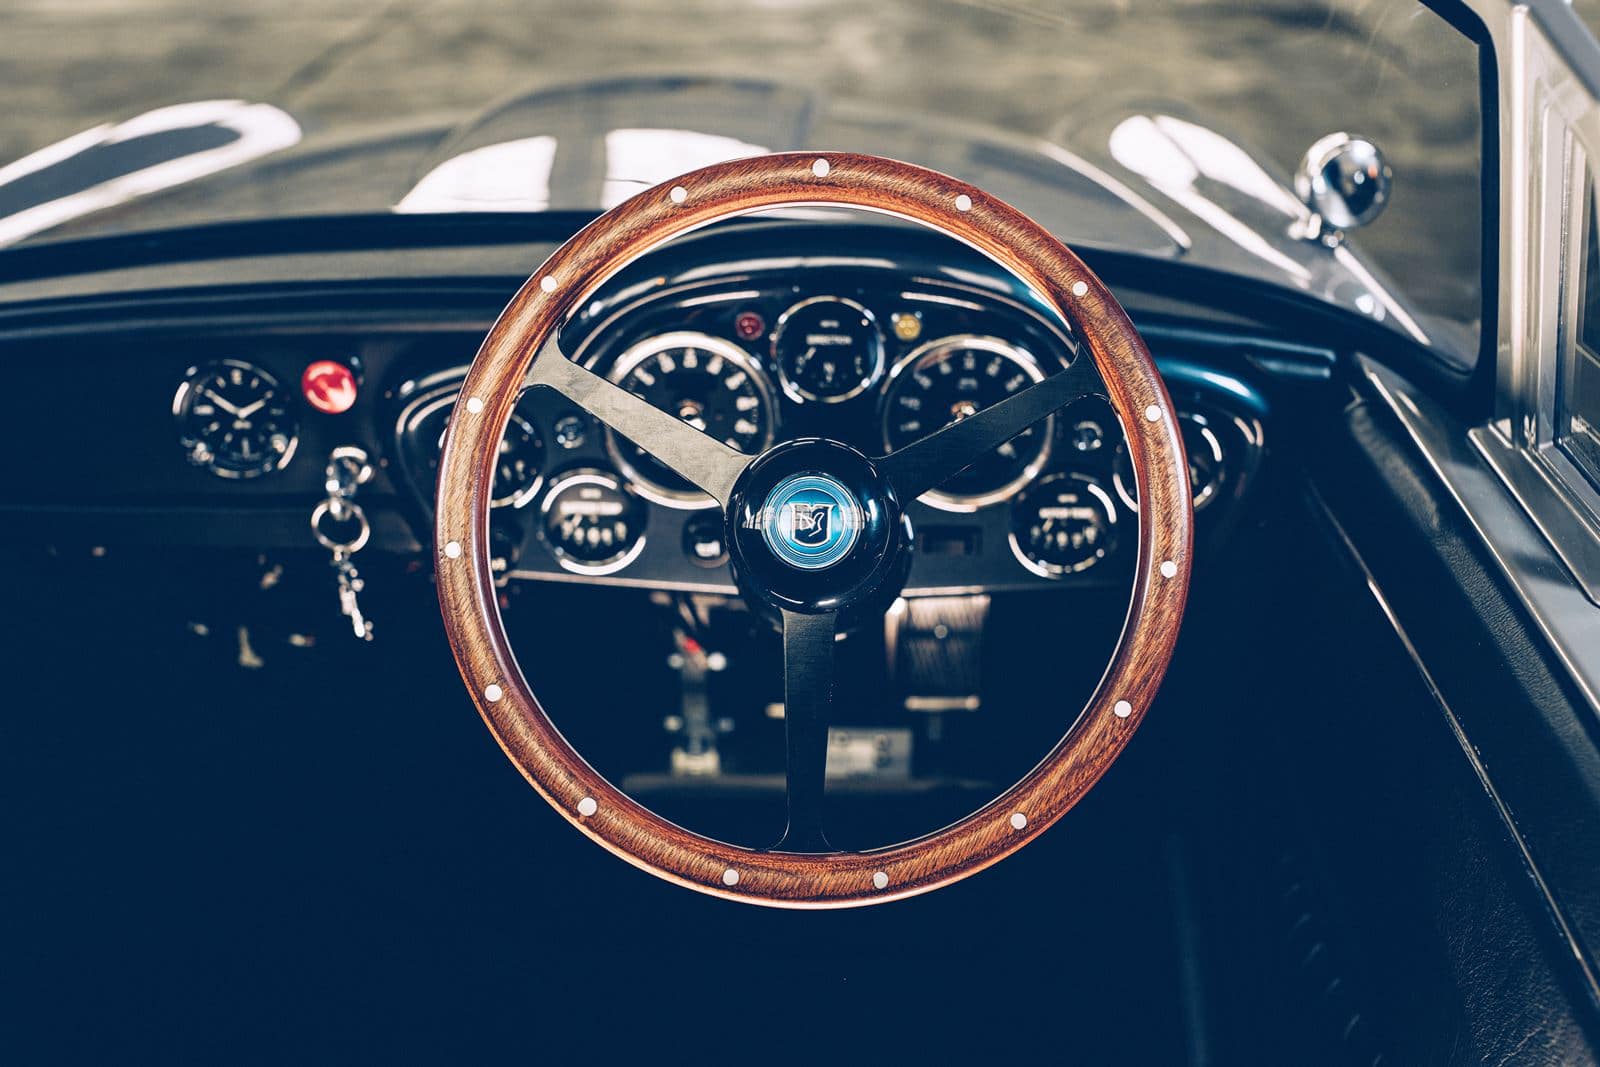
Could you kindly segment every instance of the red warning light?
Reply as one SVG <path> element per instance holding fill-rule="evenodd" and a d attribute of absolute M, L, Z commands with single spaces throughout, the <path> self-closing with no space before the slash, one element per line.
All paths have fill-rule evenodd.
<path fill-rule="evenodd" d="M 341 414 L 347 411 L 354 405 L 358 390 L 356 378 L 352 370 L 344 364 L 333 360 L 317 360 L 308 365 L 302 375 L 301 383 L 303 394 L 308 404 L 318 411 L 328 414 Z"/>
<path fill-rule="evenodd" d="M 752 311 L 746 311 L 739 314 L 735 320 L 735 331 L 740 338 L 747 341 L 751 341 L 761 337 L 765 330 L 765 323 L 760 314 Z"/>

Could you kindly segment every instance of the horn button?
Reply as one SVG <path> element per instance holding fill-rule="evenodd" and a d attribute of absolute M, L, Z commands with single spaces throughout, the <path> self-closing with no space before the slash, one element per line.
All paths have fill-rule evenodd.
<path fill-rule="evenodd" d="M 821 439 L 802 439 L 781 443 L 750 464 L 732 492 L 728 514 L 730 554 L 736 580 L 751 599 L 779 609 L 802 612 L 882 610 L 899 591 L 909 568 L 911 529 L 893 489 L 864 454 L 842 443 Z"/>

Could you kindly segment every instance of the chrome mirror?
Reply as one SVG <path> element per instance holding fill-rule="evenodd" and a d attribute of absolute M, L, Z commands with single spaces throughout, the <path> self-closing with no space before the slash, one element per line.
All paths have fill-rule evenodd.
<path fill-rule="evenodd" d="M 1295 191 L 1310 213 L 1304 221 L 1301 236 L 1335 246 L 1341 239 L 1344 231 L 1364 226 L 1379 216 L 1387 205 L 1392 181 L 1392 171 L 1378 145 L 1367 139 L 1338 131 L 1318 139 L 1306 152 L 1295 178 Z"/>

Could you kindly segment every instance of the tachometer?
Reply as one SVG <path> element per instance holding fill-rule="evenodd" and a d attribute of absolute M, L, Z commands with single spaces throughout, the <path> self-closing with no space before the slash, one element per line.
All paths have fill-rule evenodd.
<path fill-rule="evenodd" d="M 773 337 L 772 354 L 784 391 L 797 401 L 843 402 L 873 387 L 883 375 L 885 365 L 884 342 L 873 314 L 857 302 L 837 297 L 814 297 L 789 308 L 778 320 Z"/>
<path fill-rule="evenodd" d="M 995 338 L 961 335 L 937 339 L 904 356 L 892 369 L 883 407 L 883 435 L 885 447 L 894 451 L 951 423 L 969 417 L 1046 377 L 1035 360 L 1022 349 Z M 1044 468 L 1055 426 L 1052 416 L 988 453 L 921 499 L 944 510 L 969 511 L 1011 496 Z"/>
<path fill-rule="evenodd" d="M 180 441 L 192 462 L 221 477 L 237 479 L 253 477 L 283 468 L 291 459 L 297 442 L 297 426 L 289 401 L 272 374 L 252 364 L 224 358 L 189 369 L 174 398 L 173 411 L 179 427 Z"/>
<path fill-rule="evenodd" d="M 607 374 L 611 381 L 736 450 L 753 456 L 772 444 L 774 409 L 769 379 L 747 352 L 731 342 L 700 333 L 676 332 L 648 338 L 625 351 Z M 646 498 L 673 508 L 713 507 L 713 500 L 653 459 L 648 453 L 608 430 L 608 445 L 613 459 Z"/>

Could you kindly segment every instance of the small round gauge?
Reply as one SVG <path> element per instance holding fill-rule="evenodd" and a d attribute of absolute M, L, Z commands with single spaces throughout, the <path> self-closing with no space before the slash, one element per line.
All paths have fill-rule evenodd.
<path fill-rule="evenodd" d="M 1116 510 L 1110 494 L 1094 478 L 1078 473 L 1060 473 L 1046 477 L 1025 490 L 1014 500 L 1009 540 L 1014 554 L 1022 565 L 1040 576 L 1055 577 L 1087 570 L 1113 550 L 1116 542 Z"/>
<path fill-rule="evenodd" d="M 961 335 L 934 340 L 903 357 L 891 371 L 883 405 L 883 435 L 885 448 L 895 451 L 949 424 L 971 416 L 1045 378 L 1033 356 L 997 338 Z M 1023 431 L 921 498 L 927 503 L 946 510 L 968 511 L 1010 497 L 1042 469 L 1048 457 L 1055 424 L 1053 416 Z"/>
<path fill-rule="evenodd" d="M 1105 443 L 1105 431 L 1100 422 L 1094 418 L 1084 417 L 1071 418 L 1071 423 L 1066 432 L 1066 439 L 1076 453 L 1092 453 L 1100 451 Z"/>
<path fill-rule="evenodd" d="M 700 333 L 676 332 L 649 338 L 625 350 L 608 373 L 608 379 L 741 453 L 756 455 L 771 444 L 774 433 L 774 408 L 769 380 L 750 355 L 734 343 Z M 676 508 L 714 507 L 713 500 L 624 438 L 608 430 L 607 443 L 613 459 L 642 495 L 657 503 Z"/>
<path fill-rule="evenodd" d="M 180 441 L 192 462 L 221 477 L 236 479 L 256 477 L 282 468 L 291 460 L 297 443 L 297 427 L 290 400 L 272 374 L 247 362 L 224 358 L 189 369 L 174 398 L 173 411 L 179 427 Z"/>
<path fill-rule="evenodd" d="M 536 495 L 542 483 L 545 448 L 543 440 L 536 427 L 526 418 L 514 410 L 500 444 L 496 461 L 491 503 L 493 507 L 522 507 Z M 441 430 L 433 457 L 433 472 L 436 478 L 440 451 L 443 445 L 443 434 Z"/>
<path fill-rule="evenodd" d="M 1224 478 L 1224 451 L 1218 435 L 1204 416 L 1189 412 L 1179 412 L 1178 420 L 1187 456 L 1194 511 L 1200 511 L 1215 499 Z M 1127 448 L 1125 444 L 1118 447 L 1114 465 L 1114 483 L 1118 496 L 1130 511 L 1138 511 L 1137 486 Z"/>
<path fill-rule="evenodd" d="M 647 506 L 612 473 L 592 468 L 580 468 L 558 475 L 541 501 L 539 529 L 542 539 L 562 567 L 579 574 L 604 575 L 618 571 L 632 562 L 643 548 Z"/>
<path fill-rule="evenodd" d="M 535 498 L 543 483 L 546 449 L 542 436 L 534 423 L 520 411 L 513 411 L 497 455 L 491 503 L 495 507 L 522 507 Z M 448 392 L 431 395 L 409 406 L 399 418 L 399 440 L 407 469 L 419 491 L 430 497 L 437 478 L 443 439 L 457 396 L 453 386 Z"/>
<path fill-rule="evenodd" d="M 848 400 L 875 386 L 885 371 L 885 354 L 883 338 L 873 314 L 860 304 L 843 298 L 825 296 L 807 299 L 786 310 L 776 323 L 772 344 L 772 356 L 784 391 L 795 400 L 836 403 Z"/>

